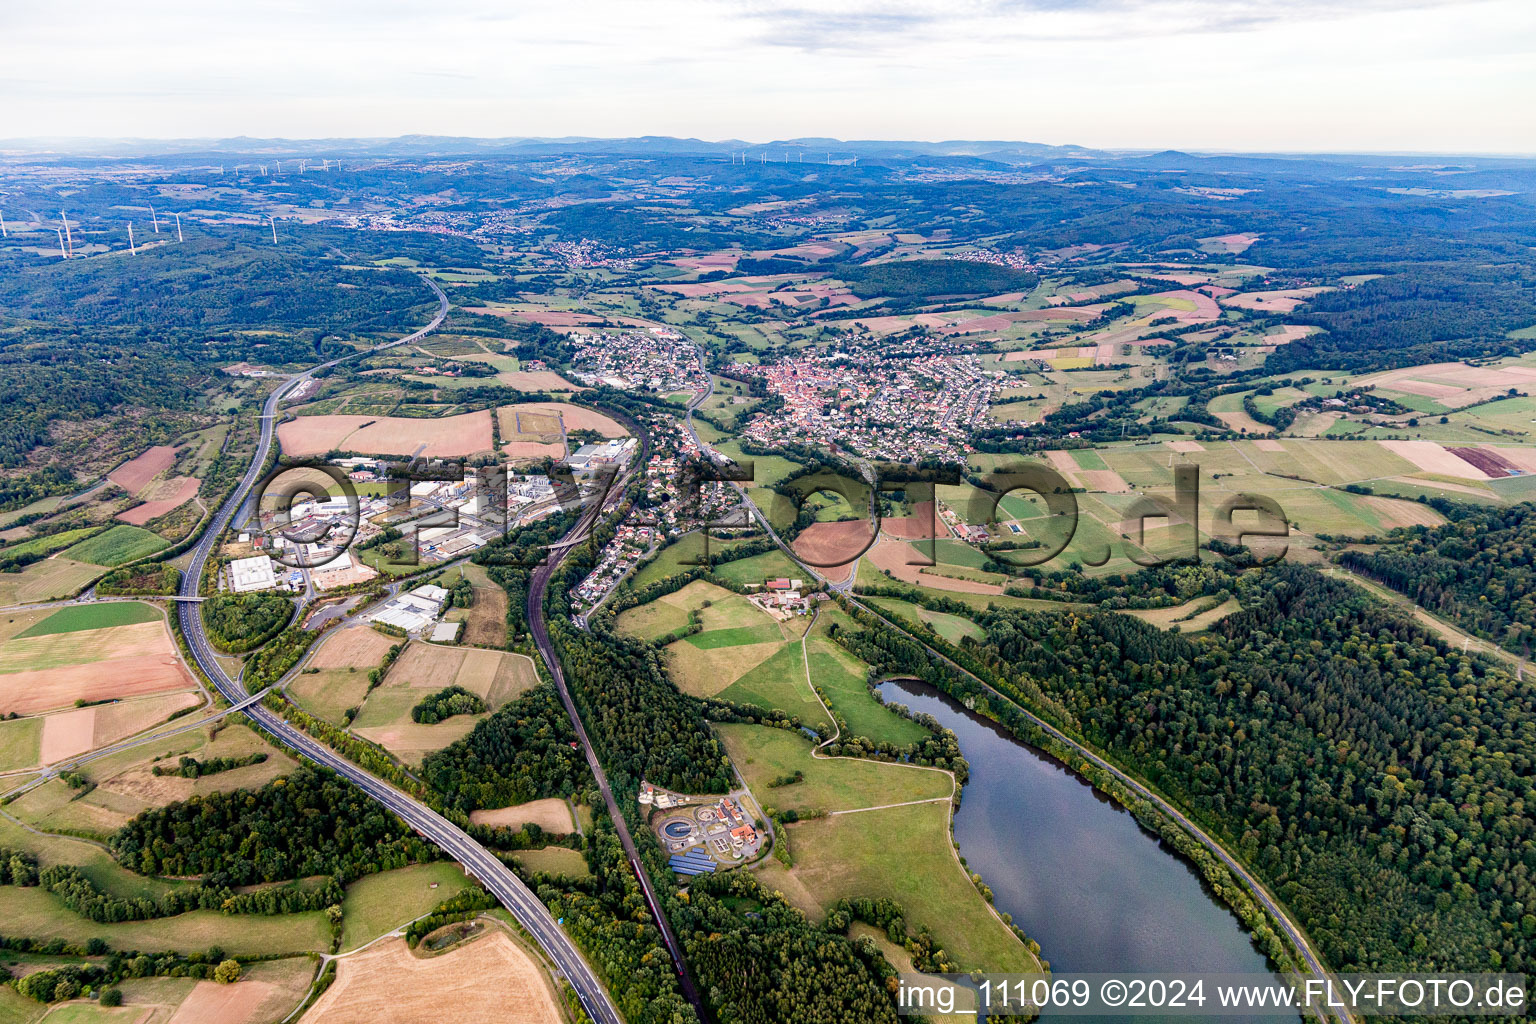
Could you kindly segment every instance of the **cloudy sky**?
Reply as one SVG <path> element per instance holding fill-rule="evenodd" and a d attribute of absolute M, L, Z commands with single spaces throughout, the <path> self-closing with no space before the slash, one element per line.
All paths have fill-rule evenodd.
<path fill-rule="evenodd" d="M 325 4 L 158 0 L 54 0 L 0 4 L 0 137 L 390 136 L 411 133 L 487 136 L 656 134 L 759 141 L 790 137 L 1021 140 L 1106 147 L 1300 151 L 1536 152 L 1536 0 L 633 0 L 459 0 L 436 4 L 395 0 L 338 0 Z"/>

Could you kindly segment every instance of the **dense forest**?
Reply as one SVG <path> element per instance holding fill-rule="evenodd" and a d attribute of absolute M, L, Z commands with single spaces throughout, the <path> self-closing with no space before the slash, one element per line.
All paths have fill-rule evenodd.
<path fill-rule="evenodd" d="M 574 747 L 576 738 L 568 716 L 552 686 L 542 685 L 522 695 L 479 723 L 468 736 L 427 757 L 421 775 L 452 806 L 464 811 L 501 807 L 550 796 L 568 796 L 583 791 L 592 781 L 581 752 Z"/>
<path fill-rule="evenodd" d="M 1218 622 L 1205 637 L 1187 638 L 1111 612 L 1049 614 L 994 609 L 978 616 L 987 640 L 964 648 L 1009 688 L 1139 772 L 1213 826 L 1289 905 L 1334 966 L 1342 970 L 1527 969 L 1536 939 L 1536 822 L 1528 812 L 1536 766 L 1536 690 L 1480 659 L 1463 656 L 1358 589 L 1303 567 L 1287 565 L 1244 573 L 1235 582 L 1245 609 Z"/>
<path fill-rule="evenodd" d="M 641 779 L 674 791 L 693 793 L 724 793 L 734 784 L 728 756 L 705 722 L 698 702 L 681 694 L 666 676 L 655 646 L 600 626 L 587 634 L 556 618 L 548 625 L 585 725 L 601 757 L 616 792 L 637 793 Z"/>
<path fill-rule="evenodd" d="M 593 878 L 557 886 L 547 878 L 536 888 L 539 897 L 563 923 L 612 996 L 623 1018 L 631 1024 L 698 1024 L 693 1007 L 682 997 L 670 958 L 613 826 L 604 815 L 593 824 L 587 849 L 587 859 Z"/>
<path fill-rule="evenodd" d="M 471 715 L 483 713 L 487 710 L 484 702 L 478 694 L 457 685 L 451 685 L 424 698 L 411 708 L 412 721 L 418 724 L 436 724 L 456 715 Z"/>
<path fill-rule="evenodd" d="M 390 813 L 353 786 L 320 769 L 301 767 L 292 774 L 274 780 L 258 790 L 214 793 L 142 812 L 112 835 L 108 845 L 115 858 L 126 867 L 145 875 L 179 876 L 204 875 L 205 883 L 238 886 L 323 875 L 339 875 L 345 878 L 434 859 L 438 852 Z"/>
<path fill-rule="evenodd" d="M 1338 557 L 1343 564 L 1387 585 L 1471 633 L 1498 643 L 1516 653 L 1527 655 L 1536 636 L 1536 504 L 1526 503 L 1506 509 L 1449 507 L 1454 519 L 1438 527 L 1417 527 L 1397 529 L 1377 550 L 1346 550 Z"/>
<path fill-rule="evenodd" d="M 101 327 L 124 325 L 207 330 L 286 327 L 337 332 L 419 326 L 424 318 L 411 308 L 432 302 L 431 292 L 406 270 L 347 270 L 319 238 L 290 238 L 274 247 L 233 231 L 213 236 L 205 227 L 181 244 L 145 248 L 135 259 L 11 260 L 0 275 L 0 307 L 18 318 Z"/>
<path fill-rule="evenodd" d="M 259 647 L 275 636 L 289 623 L 294 613 L 293 601 L 278 593 L 239 594 L 221 592 L 208 596 L 201 604 L 201 614 L 210 641 L 220 650 L 230 653 L 243 653 Z"/>
<path fill-rule="evenodd" d="M 686 908 L 676 914 L 679 933 L 688 936 L 687 956 L 704 987 L 720 1024 L 839 1024 L 846 1021 L 896 1023 L 895 1007 L 883 984 L 882 959 L 871 950 L 862 952 L 847 937 L 815 927 L 779 893 L 767 890 L 748 872 L 701 876 L 691 883 Z"/>
<path fill-rule="evenodd" d="M 952 259 L 915 259 L 871 264 L 844 264 L 829 268 L 861 298 L 930 299 L 941 296 L 980 295 L 1033 289 L 1038 280 L 1035 275 L 994 264 Z"/>
<path fill-rule="evenodd" d="M 1525 347 L 1508 339 L 1509 332 L 1536 323 L 1536 265 L 1527 258 L 1494 265 L 1411 265 L 1351 289 L 1327 292 L 1314 297 L 1304 311 L 1292 316 L 1292 321 L 1322 327 L 1325 333 L 1310 336 L 1295 346 L 1281 346 L 1266 362 L 1268 372 L 1325 368 L 1360 372 L 1373 369 L 1518 353 Z"/>

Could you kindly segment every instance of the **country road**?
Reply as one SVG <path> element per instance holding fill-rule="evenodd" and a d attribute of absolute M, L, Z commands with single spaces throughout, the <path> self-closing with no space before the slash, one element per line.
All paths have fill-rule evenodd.
<path fill-rule="evenodd" d="M 243 711 L 255 724 L 285 744 L 350 781 L 460 863 L 494 895 L 535 939 L 569 982 L 595 1024 L 622 1024 L 622 1019 L 592 969 L 543 904 L 505 864 L 442 815 L 351 762 L 261 704 L 252 702 Z M 332 366 L 352 356 L 327 362 L 290 380 L 269 395 L 262 409 L 260 439 L 247 472 L 209 525 L 183 575 L 181 596 L 197 596 L 205 565 L 224 530 L 245 501 L 262 472 L 270 452 L 278 406 L 282 397 L 320 368 Z M 240 682 L 229 678 L 215 656 L 204 629 L 198 604 L 185 602 L 178 605 L 180 625 L 190 651 L 204 673 L 233 706 L 249 700 Z M 439 310 L 431 323 L 413 334 L 366 351 L 373 352 L 417 341 L 441 325 L 450 309 L 445 293 L 429 278 L 423 278 L 439 299 Z"/>

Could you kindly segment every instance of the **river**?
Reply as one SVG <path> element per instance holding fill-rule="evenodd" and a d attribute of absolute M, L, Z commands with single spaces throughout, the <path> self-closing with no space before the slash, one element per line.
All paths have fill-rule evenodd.
<path fill-rule="evenodd" d="M 1119 807 L 1052 757 L 1012 737 L 1005 730 L 918 680 L 891 680 L 878 687 L 884 699 L 930 715 L 956 734 L 971 771 L 953 827 L 961 854 L 994 891 L 995 905 L 1038 943 L 1055 972 L 1152 972 L 1185 971 L 1254 975 L 1269 969 L 1236 916 L 1212 895 L 1191 865 Z"/>

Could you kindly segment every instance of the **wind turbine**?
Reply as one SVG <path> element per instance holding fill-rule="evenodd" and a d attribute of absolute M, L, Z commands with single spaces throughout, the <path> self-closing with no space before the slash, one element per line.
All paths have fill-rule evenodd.
<path fill-rule="evenodd" d="M 67 214 L 61 211 L 61 217 L 65 238 L 68 243 L 68 250 L 71 257 L 73 252 L 72 237 L 67 218 Z"/>
<path fill-rule="evenodd" d="M 275 217 L 268 216 L 272 231 L 272 238 L 275 245 L 278 241 L 275 229 Z"/>
<path fill-rule="evenodd" d="M 61 252 L 61 258 L 68 260 L 69 255 L 66 250 L 62 229 L 57 229 L 59 244 Z"/>
<path fill-rule="evenodd" d="M 6 229 L 3 216 L 3 212 L 0 212 L 0 238 L 8 238 L 8 232 Z"/>
<path fill-rule="evenodd" d="M 175 213 L 178 238 L 178 242 L 184 241 L 179 217 L 179 212 Z"/>
<path fill-rule="evenodd" d="M 133 235 L 132 223 L 128 221 L 128 235 L 130 246 L 131 255 L 136 256 L 136 248 Z"/>
<path fill-rule="evenodd" d="M 158 220 L 153 206 L 151 203 L 149 207 L 151 214 L 155 234 L 159 234 Z"/>

